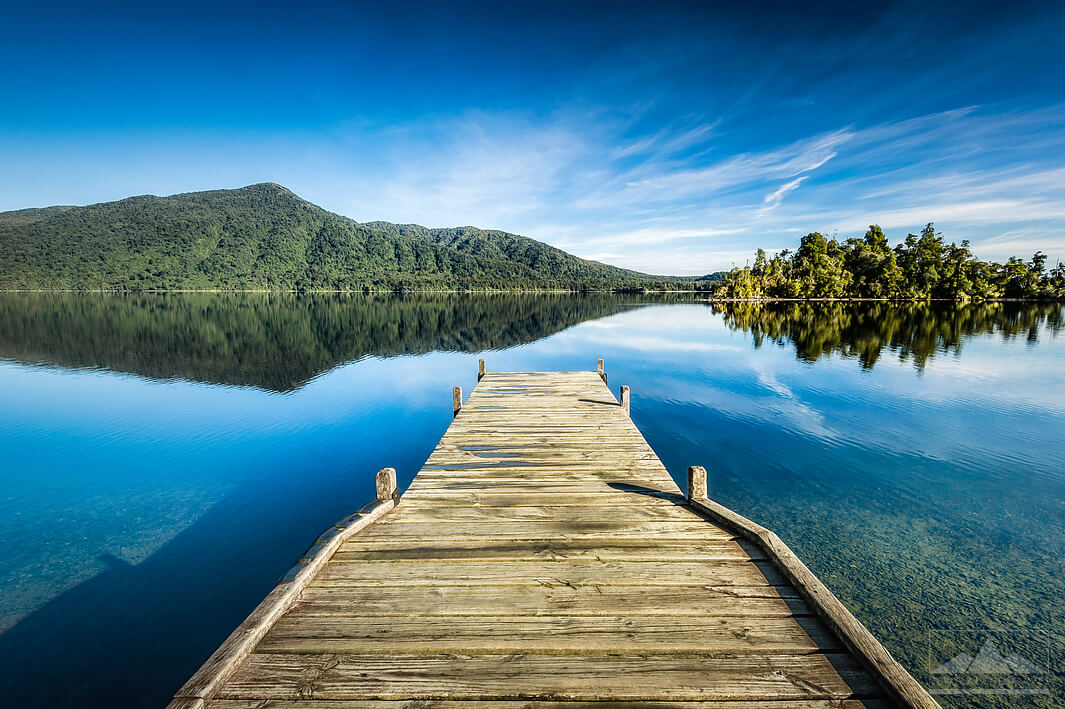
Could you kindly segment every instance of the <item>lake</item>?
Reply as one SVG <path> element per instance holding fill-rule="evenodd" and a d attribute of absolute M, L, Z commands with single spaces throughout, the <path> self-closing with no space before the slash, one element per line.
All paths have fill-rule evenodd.
<path fill-rule="evenodd" d="M 682 487 L 689 464 L 708 467 L 711 497 L 777 532 L 907 668 L 948 706 L 1061 706 L 1065 605 L 1065 314 L 1061 304 L 922 305 L 799 303 L 712 305 L 681 296 L 382 296 L 222 294 L 142 295 L 0 294 L 0 674 L 0 690 L 7 706 L 161 706 L 262 598 L 320 531 L 373 498 L 375 471 L 391 465 L 407 485 L 451 420 L 451 386 L 474 387 L 479 356 L 494 370 L 590 370 L 604 357 L 611 387 L 632 386 L 632 417 Z M 943 674 L 942 663 L 986 646 L 989 638 L 1003 654 L 1016 653 L 1039 671 L 1022 676 Z"/>

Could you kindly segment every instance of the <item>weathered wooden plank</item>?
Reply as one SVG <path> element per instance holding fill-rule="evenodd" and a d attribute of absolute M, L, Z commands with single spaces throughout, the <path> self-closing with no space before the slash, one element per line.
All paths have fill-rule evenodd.
<path fill-rule="evenodd" d="M 574 482 L 589 485 L 598 483 L 600 489 L 608 489 L 608 484 L 647 485 L 667 486 L 672 481 L 667 475 L 639 469 L 625 469 L 604 466 L 600 469 L 589 468 L 578 471 L 566 466 L 549 469 L 531 466 L 491 467 L 456 466 L 425 471 L 419 481 L 419 485 L 446 483 L 463 480 L 481 483 L 489 486 L 493 483 L 541 482 Z"/>
<path fill-rule="evenodd" d="M 546 539 L 621 538 L 664 539 L 732 539 L 733 535 L 716 527 L 697 520 L 691 522 L 679 521 L 628 522 L 618 521 L 545 520 L 536 522 L 465 522 L 443 525 L 433 522 L 401 522 L 391 523 L 386 520 L 370 528 L 361 536 L 366 539 L 386 537 L 393 540 L 418 539 L 460 540 L 467 539 Z"/>
<path fill-rule="evenodd" d="M 469 415 L 457 419 L 458 424 L 452 434 L 457 435 L 466 434 L 471 437 L 475 434 L 486 433 L 490 431 L 531 435 L 546 434 L 564 436 L 592 436 L 597 433 L 608 432 L 633 442 L 637 441 L 621 418 L 616 421 L 593 424 L 581 422 L 576 415 L 571 418 L 548 415 L 507 415 L 508 424 L 498 423 L 498 412 L 506 407 L 498 406 L 484 406 L 479 412 L 474 409 L 464 409 Z M 596 412 L 583 412 L 585 416 L 594 416 Z"/>
<path fill-rule="evenodd" d="M 723 560 L 696 562 L 606 561 L 584 559 L 540 561 L 449 560 L 427 559 L 409 562 L 341 561 L 335 556 L 318 573 L 312 582 L 316 586 L 447 585 L 499 586 L 557 584 L 603 586 L 633 585 L 658 586 L 703 584 L 715 586 L 787 585 L 779 577 L 767 579 L 756 564 L 746 560 Z"/>
<path fill-rule="evenodd" d="M 421 542 L 395 542 L 384 540 L 364 540 L 356 538 L 344 543 L 332 559 L 338 561 L 376 560 L 389 561 L 428 559 L 493 559 L 500 560 L 571 559 L 628 560 L 687 561 L 764 559 L 764 554 L 756 550 L 748 551 L 732 540 L 711 540 L 683 541 L 634 539 L 530 540 L 517 539 L 490 541 L 452 541 L 428 540 Z"/>
<path fill-rule="evenodd" d="M 671 615 L 765 617 L 784 617 L 809 614 L 809 610 L 791 587 L 761 585 L 748 587 L 699 585 L 689 586 L 573 586 L 565 584 L 549 584 L 540 586 L 455 586 L 307 587 L 291 611 L 302 615 L 387 615 L 404 614 L 424 616 L 547 615 L 599 616 L 604 615 Z"/>
<path fill-rule="evenodd" d="M 455 462 L 446 462 L 425 465 L 422 472 L 429 478 L 449 473 L 454 475 L 456 471 L 465 471 L 469 474 L 511 476 L 517 474 L 525 476 L 532 474 L 538 479 L 550 478 L 558 474 L 567 473 L 581 478 L 590 474 L 602 475 L 611 473 L 632 475 L 640 474 L 668 481 L 673 480 L 665 470 L 649 464 L 631 463 L 620 461 L 602 460 L 594 462 L 567 461 L 538 461 L 507 459 L 496 460 L 483 459 Z"/>
<path fill-rule="evenodd" d="M 462 429 L 456 429 L 441 439 L 433 454 L 462 453 L 488 453 L 507 452 L 539 454 L 578 455 L 605 453 L 645 452 L 650 448 L 644 440 L 628 432 L 618 438 L 606 440 L 593 436 L 594 432 L 548 433 L 534 431 L 523 432 L 512 429 L 494 434 L 484 432 L 454 435 Z M 495 440 L 482 445 L 463 439 L 479 437 L 483 434 L 487 437 L 525 439 L 520 442 L 510 443 L 504 440 Z"/>
<path fill-rule="evenodd" d="M 478 450 L 464 451 L 444 451 L 436 453 L 426 462 L 429 464 L 461 462 L 500 462 L 511 460 L 526 462 L 559 462 L 569 465 L 594 464 L 599 461 L 625 462 L 632 461 L 641 461 L 649 466 L 655 465 L 656 469 L 662 469 L 646 458 L 649 454 L 633 450 L 631 455 L 621 455 L 616 451 L 596 451 L 586 450 L 581 452 L 562 450 L 509 450 L 501 451 L 483 450 L 491 446 L 485 445 Z"/>
<path fill-rule="evenodd" d="M 174 699 L 167 705 L 167 709 L 205 709 L 206 705 L 202 698 L 183 698 L 179 697 Z"/>
<path fill-rule="evenodd" d="M 874 699 L 820 700 L 692 701 L 650 701 L 630 702 L 620 701 L 570 702 L 497 700 L 465 701 L 431 699 L 405 700 L 332 700 L 326 705 L 327 709 L 465 709 L 482 706 L 486 709 L 888 709 L 889 705 L 884 701 Z M 207 701 L 206 709 L 267 709 L 260 699 L 220 699 Z M 296 700 L 274 699 L 268 705 L 269 709 L 323 709 L 323 702 L 315 700 Z"/>
<path fill-rule="evenodd" d="M 680 493 L 661 485 L 642 481 L 635 483 L 619 481 L 539 481 L 530 480 L 486 481 L 482 479 L 442 479 L 431 481 L 423 481 L 416 478 L 408 489 L 406 493 L 441 492 L 479 492 L 485 494 L 503 494 L 539 492 L 544 494 L 591 493 L 600 493 L 604 491 L 623 490 L 634 487 L 645 488 L 647 496 L 666 496 Z"/>
<path fill-rule="evenodd" d="M 303 616 L 291 613 L 280 619 L 258 646 L 256 652 L 291 653 L 363 653 L 500 654 L 519 652 L 538 654 L 585 654 L 653 652 L 657 654 L 794 654 L 841 650 L 838 640 L 815 619 L 759 618 L 755 624 L 750 618 L 695 616 L 602 616 L 592 617 L 552 616 L 452 617 L 443 622 L 422 617 L 385 616 L 343 617 Z"/>
<path fill-rule="evenodd" d="M 679 495 L 665 492 L 655 495 L 628 493 L 612 490 L 588 492 L 568 492 L 563 496 L 549 492 L 526 492 L 520 491 L 492 493 L 473 490 L 435 490 L 424 487 L 420 489 L 408 490 L 403 497 L 404 505 L 421 508 L 442 507 L 537 507 L 548 505 L 557 506 L 599 506 L 611 508 L 675 506 L 681 499 Z"/>
<path fill-rule="evenodd" d="M 501 523 L 532 522 L 545 520 L 604 521 L 626 522 L 673 521 L 689 522 L 700 519 L 686 507 L 657 505 L 606 507 L 543 506 L 537 507 L 426 507 L 401 505 L 390 517 L 393 523 L 416 523 L 425 522 L 444 523 L 467 522 Z"/>
<path fill-rule="evenodd" d="M 659 462 L 651 458 L 654 454 L 647 450 L 641 450 L 635 446 L 630 446 L 626 451 L 604 450 L 547 449 L 526 448 L 501 450 L 492 450 L 492 442 L 481 444 L 463 443 L 469 447 L 477 446 L 477 450 L 445 450 L 437 453 L 426 461 L 431 467 L 443 458 L 450 460 L 466 461 L 474 463 L 490 461 L 501 462 L 509 460 L 552 462 L 559 461 L 568 465 L 577 464 L 594 464 L 600 461 L 608 461 L 613 464 L 622 463 L 639 463 L 649 468 L 660 470 L 664 469 Z"/>
<path fill-rule="evenodd" d="M 424 471 L 460 469 L 488 470 L 505 469 L 512 467 L 533 468 L 547 471 L 571 468 L 576 466 L 580 469 L 600 470 L 606 468 L 619 466 L 627 470 L 646 470 L 651 472 L 669 474 L 655 461 L 647 459 L 648 454 L 634 454 L 630 456 L 586 453 L 582 454 L 559 453 L 549 454 L 525 454 L 511 453 L 506 455 L 480 451 L 467 453 L 447 452 L 443 455 L 436 455 L 430 458 L 423 467 Z"/>
<path fill-rule="evenodd" d="M 445 436 L 449 444 L 455 444 L 463 438 L 498 437 L 513 436 L 516 440 L 527 439 L 539 439 L 546 440 L 555 435 L 565 442 L 572 443 L 586 438 L 589 442 L 594 440 L 597 433 L 604 431 L 614 432 L 621 442 L 628 445 L 638 445 L 642 441 L 620 421 L 615 424 L 595 424 L 560 421 L 542 421 L 528 422 L 516 420 L 512 423 L 504 423 L 486 416 L 481 420 L 467 419 L 456 423 L 455 428 Z M 605 439 L 599 438 L 597 442 L 602 443 Z"/>
<path fill-rule="evenodd" d="M 447 451 L 426 461 L 425 470 L 432 470 L 441 465 L 455 465 L 466 463 L 473 467 L 488 469 L 495 467 L 517 466 L 553 468 L 575 466 L 597 468 L 612 466 L 663 472 L 665 468 L 647 453 L 634 450 L 629 455 L 623 452 L 619 455 L 616 451 L 586 451 L 582 453 L 566 450 L 556 450 L 549 453 L 537 451 L 501 451 L 478 450 L 469 452 Z M 492 447 L 494 441 L 483 439 L 479 436 L 468 436 L 465 441 L 482 441 L 478 443 L 468 443 L 483 449 Z M 509 435 L 506 440 L 514 440 Z"/>
<path fill-rule="evenodd" d="M 393 699 L 397 698 L 506 699 L 626 700 L 631 701 L 671 699 L 842 699 L 873 694 L 878 691 L 849 656 L 816 654 L 794 655 L 746 655 L 735 657 L 701 657 L 637 655 L 586 656 L 502 655 L 443 655 L 289 654 L 255 653 L 242 666 L 216 696 L 223 698 L 248 698 Z"/>
<path fill-rule="evenodd" d="M 529 478 L 546 482 L 557 479 L 600 481 L 609 481 L 619 478 L 643 477 L 645 483 L 655 480 L 661 481 L 668 487 L 676 484 L 666 471 L 649 465 L 634 464 L 630 465 L 620 462 L 603 461 L 595 463 L 533 462 L 507 459 L 498 461 L 484 460 L 472 462 L 443 463 L 426 467 L 419 474 L 421 480 L 440 478 L 446 479 L 462 476 L 474 476 L 480 479 L 497 478 Z"/>
<path fill-rule="evenodd" d="M 450 449 L 438 450 L 428 462 L 459 460 L 488 461 L 506 458 L 512 458 L 520 460 L 561 460 L 571 464 L 582 464 L 611 456 L 619 460 L 625 451 L 640 452 L 636 446 L 629 446 L 622 450 L 612 447 L 593 447 L 591 442 L 579 445 L 569 445 L 568 441 L 545 442 L 541 444 L 528 443 L 520 446 L 497 447 L 495 441 L 488 441 L 479 444 L 462 442 L 460 445 L 473 450 L 464 450 Z"/>
<path fill-rule="evenodd" d="M 608 490 L 613 486 L 647 486 L 657 488 L 667 488 L 671 481 L 664 477 L 649 476 L 645 473 L 629 474 L 613 470 L 596 473 L 592 471 L 583 476 L 567 472 L 556 474 L 545 473 L 541 476 L 511 473 L 490 475 L 475 471 L 447 471 L 452 474 L 433 474 L 412 483 L 411 490 L 423 490 L 435 487 L 443 488 L 463 483 L 471 483 L 489 492 L 495 487 L 511 490 L 520 490 L 523 484 L 530 490 L 538 483 L 546 486 L 551 485 L 569 484 L 572 489 L 590 492 Z"/>

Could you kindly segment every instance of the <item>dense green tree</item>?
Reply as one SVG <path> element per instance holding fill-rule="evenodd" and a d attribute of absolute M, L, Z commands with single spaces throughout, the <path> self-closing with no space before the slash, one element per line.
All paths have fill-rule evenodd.
<path fill-rule="evenodd" d="M 942 276 L 944 247 L 942 236 L 935 231 L 933 223 L 928 223 L 919 236 L 910 233 L 902 244 L 898 245 L 895 249 L 897 261 L 902 271 L 902 295 L 913 298 L 928 298 L 933 296 Z"/>
<path fill-rule="evenodd" d="M 803 298 L 833 298 L 842 297 L 848 293 L 852 282 L 852 274 L 844 268 L 844 251 L 835 239 L 828 239 L 818 232 L 805 235 L 800 241 L 800 245 L 791 263 L 790 278 L 795 285 L 793 296 Z"/>
<path fill-rule="evenodd" d="M 1058 263 L 1053 270 L 1046 271 L 1046 254 L 1038 252 L 1028 261 L 1015 257 L 1002 264 L 981 261 L 972 254 L 968 241 L 947 244 L 930 222 L 919 235 L 909 234 L 903 242 L 892 249 L 880 226 L 872 225 L 862 238 L 850 238 L 841 243 L 816 232 L 803 236 L 796 252 L 783 251 L 771 258 L 759 248 L 753 266 L 731 269 L 722 280 L 711 284 L 714 295 L 721 298 L 748 299 L 775 298 L 831 298 L 984 300 L 1003 298 L 1044 299 L 1065 299 L 1065 267 Z"/>
<path fill-rule="evenodd" d="M 1050 271 L 1046 284 L 1048 298 L 1057 299 L 1065 299 L 1065 264 L 1059 262 L 1054 269 Z"/>
<path fill-rule="evenodd" d="M 902 274 L 898 266 L 895 254 L 889 246 L 888 241 L 881 228 L 876 225 L 871 225 L 863 238 L 852 238 L 847 240 L 845 245 L 844 268 L 852 274 L 852 287 L 850 292 L 859 298 L 888 298 L 898 296 Z"/>

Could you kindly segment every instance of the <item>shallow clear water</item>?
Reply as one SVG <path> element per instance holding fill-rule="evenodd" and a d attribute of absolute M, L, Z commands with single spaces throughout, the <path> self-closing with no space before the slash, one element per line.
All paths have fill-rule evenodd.
<path fill-rule="evenodd" d="M 0 692 L 11 705 L 161 706 L 255 605 L 321 529 L 372 499 L 374 471 L 391 464 L 408 483 L 450 421 L 451 386 L 473 387 L 478 356 L 493 370 L 590 370 L 604 356 L 612 387 L 632 386 L 632 417 L 679 482 L 691 463 L 709 467 L 711 496 L 779 533 L 904 664 L 933 690 L 980 688 L 1010 694 L 939 695 L 946 706 L 1060 706 L 1065 582 L 1065 318 L 1060 304 L 945 307 L 831 304 L 716 307 L 675 298 L 587 296 L 394 297 L 218 295 L 140 296 L 0 295 Z M 989 639 L 1046 671 L 1024 677 L 931 672 L 959 652 L 974 654 Z"/>

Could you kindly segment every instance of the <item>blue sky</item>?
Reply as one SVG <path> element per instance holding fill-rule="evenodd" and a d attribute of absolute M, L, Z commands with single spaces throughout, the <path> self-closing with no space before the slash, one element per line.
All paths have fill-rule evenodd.
<path fill-rule="evenodd" d="M 0 70 L 5 96 L 0 113 L 0 210 L 279 182 L 321 206 L 362 221 L 378 219 L 438 226 L 470 224 L 526 234 L 590 258 L 657 273 L 703 273 L 747 261 L 755 248 L 787 249 L 809 230 L 851 236 L 878 222 L 894 242 L 932 220 L 950 240 L 969 239 L 981 257 L 1030 256 L 1037 248 L 1065 261 L 1065 6 L 1057 3 L 818 3 L 814 9 L 771 3 L 269 3 L 190 4 L 177 5 L 40 3 L 5 8 Z"/>

